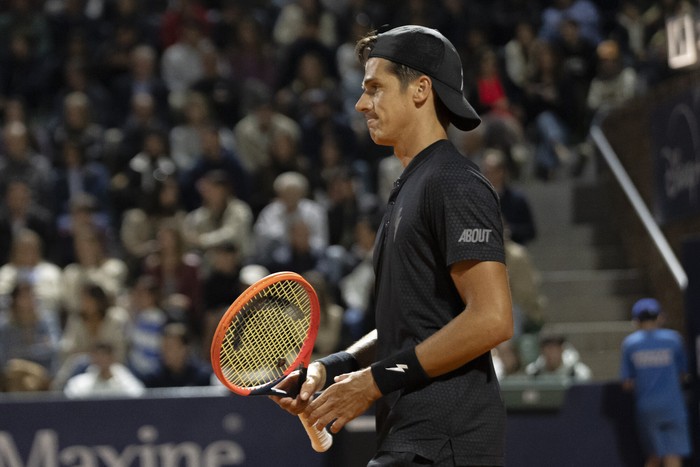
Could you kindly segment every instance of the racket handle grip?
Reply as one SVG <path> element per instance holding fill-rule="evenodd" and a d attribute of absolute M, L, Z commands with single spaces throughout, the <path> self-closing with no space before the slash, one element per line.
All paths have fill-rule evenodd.
<path fill-rule="evenodd" d="M 333 445 L 333 439 L 330 433 L 324 429 L 319 430 L 314 426 L 310 424 L 305 414 L 300 414 L 299 418 L 307 433 L 311 442 L 312 448 L 317 452 L 326 452 Z"/>

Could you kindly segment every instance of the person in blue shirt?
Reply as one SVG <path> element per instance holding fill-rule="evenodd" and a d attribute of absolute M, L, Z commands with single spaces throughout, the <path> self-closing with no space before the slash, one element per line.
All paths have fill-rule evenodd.
<path fill-rule="evenodd" d="M 633 304 L 632 316 L 639 329 L 626 337 L 622 344 L 621 377 L 623 381 L 623 388 L 634 393 L 636 408 L 637 423 L 641 444 L 647 451 L 646 466 L 681 467 L 682 459 L 690 454 L 690 446 L 687 410 L 683 395 L 682 384 L 686 374 L 687 361 L 682 338 L 678 332 L 661 327 L 661 307 L 658 301 L 652 298 L 644 298 Z"/>

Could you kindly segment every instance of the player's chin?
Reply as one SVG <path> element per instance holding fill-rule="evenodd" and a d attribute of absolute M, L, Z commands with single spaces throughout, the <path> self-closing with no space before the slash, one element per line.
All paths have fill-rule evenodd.
<path fill-rule="evenodd" d="M 370 137 L 375 144 L 380 145 L 385 145 L 389 146 L 391 145 L 380 131 L 374 130 L 370 130 Z"/>

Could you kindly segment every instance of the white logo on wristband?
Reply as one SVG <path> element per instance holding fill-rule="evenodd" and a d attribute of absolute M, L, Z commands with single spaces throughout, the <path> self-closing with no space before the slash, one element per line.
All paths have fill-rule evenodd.
<path fill-rule="evenodd" d="M 386 370 L 391 371 L 399 372 L 404 373 L 408 369 L 408 365 L 404 364 L 398 364 L 394 367 L 389 367 L 385 368 Z"/>

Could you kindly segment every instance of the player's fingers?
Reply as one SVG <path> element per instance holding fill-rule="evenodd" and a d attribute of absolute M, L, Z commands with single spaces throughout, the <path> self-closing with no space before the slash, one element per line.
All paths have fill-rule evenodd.
<path fill-rule="evenodd" d="M 342 430 L 346 424 L 348 420 L 347 419 L 343 417 L 339 417 L 335 421 L 334 420 L 330 426 L 330 431 L 334 434 L 336 434 Z"/>
<path fill-rule="evenodd" d="M 345 373 L 337 376 L 334 378 L 334 382 L 340 382 L 348 378 L 350 375 L 349 373 Z"/>
<path fill-rule="evenodd" d="M 325 371 L 325 367 L 321 364 L 317 362 L 313 362 L 307 369 L 307 377 L 301 389 L 301 396 L 302 400 L 310 400 L 315 393 L 321 391 L 325 382 L 326 376 Z"/>
<path fill-rule="evenodd" d="M 300 397 L 302 401 L 309 401 L 311 397 L 317 390 L 319 384 L 318 375 L 309 373 L 301 388 Z"/>

